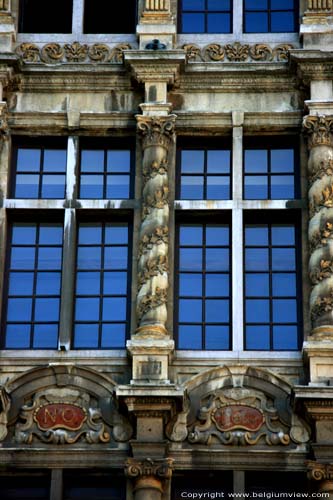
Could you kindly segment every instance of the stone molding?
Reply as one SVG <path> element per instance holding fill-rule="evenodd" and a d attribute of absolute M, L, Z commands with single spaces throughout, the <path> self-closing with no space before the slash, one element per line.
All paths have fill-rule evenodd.
<path fill-rule="evenodd" d="M 58 43 L 48 43 L 41 47 L 33 43 L 25 42 L 17 46 L 15 51 L 22 62 L 27 63 L 61 64 L 66 63 L 110 63 L 123 64 L 123 51 L 132 49 L 131 45 L 127 43 L 120 43 L 113 47 L 107 45 L 102 43 L 96 43 L 92 45 L 82 44 L 76 40 L 70 44 L 69 43 L 62 45 Z"/>
<path fill-rule="evenodd" d="M 274 61 L 279 62 L 287 62 L 289 59 L 289 51 L 295 47 L 291 44 L 280 44 L 272 48 L 270 45 L 263 43 L 252 45 L 246 44 L 242 44 L 239 42 L 235 42 L 231 44 L 222 45 L 218 43 L 212 43 L 202 48 L 195 44 L 185 44 L 180 47 L 185 50 L 187 62 L 234 62 L 257 61 L 261 62 L 265 61 L 270 62 Z"/>

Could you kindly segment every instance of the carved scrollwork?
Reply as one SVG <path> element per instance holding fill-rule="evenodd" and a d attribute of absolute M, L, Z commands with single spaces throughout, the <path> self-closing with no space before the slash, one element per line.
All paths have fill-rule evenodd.
<path fill-rule="evenodd" d="M 225 51 L 223 47 L 219 44 L 210 44 L 203 49 L 204 59 L 206 60 L 219 61 L 223 61 L 225 56 Z"/>
<path fill-rule="evenodd" d="M 203 60 L 200 47 L 194 44 L 185 44 L 181 47 L 185 50 L 187 63 L 188 62 L 192 62 L 201 61 Z"/>
<path fill-rule="evenodd" d="M 293 47 L 293 45 L 289 44 L 281 44 L 274 47 L 273 52 L 273 58 L 275 57 L 277 61 L 287 62 L 289 58 L 289 52 Z"/>
<path fill-rule="evenodd" d="M 262 60 L 271 61 L 273 58 L 273 51 L 269 45 L 265 44 L 257 44 L 251 47 L 250 48 L 250 57 L 254 60 L 259 61 L 257 60 L 264 61 Z"/>
<path fill-rule="evenodd" d="M 64 50 L 61 46 L 60 44 L 54 43 L 49 43 L 42 47 L 40 54 L 41 60 L 47 63 L 56 63 L 61 62 L 64 56 Z"/>
<path fill-rule="evenodd" d="M 333 147 L 333 117 L 329 116 L 319 115 L 321 116 L 313 115 L 307 115 L 303 120 L 303 127 L 305 132 L 308 136 L 308 145 L 310 149 L 316 146 L 324 145 Z"/>
<path fill-rule="evenodd" d="M 139 319 L 140 319 L 149 311 L 158 307 L 166 304 L 167 300 L 167 296 L 168 290 L 156 287 L 154 294 L 149 294 L 145 295 L 138 306 L 137 310 Z"/>
<path fill-rule="evenodd" d="M 323 481 L 327 480 L 332 482 L 333 478 L 333 464 L 327 463 L 321 463 L 314 461 L 307 461 L 308 477 L 310 480 Z"/>
<path fill-rule="evenodd" d="M 15 50 L 16 54 L 25 62 L 35 63 L 39 62 L 40 58 L 40 54 L 39 47 L 36 45 L 32 43 L 21 43 Z"/>
<path fill-rule="evenodd" d="M 110 49 L 107 45 L 103 44 L 99 44 L 97 43 L 88 48 L 88 55 L 91 60 L 95 62 L 104 62 L 108 61 L 110 54 Z"/>
<path fill-rule="evenodd" d="M 173 464 L 174 460 L 170 458 L 156 459 L 147 458 L 140 461 L 136 459 L 132 458 L 128 458 L 125 463 L 125 476 L 133 478 L 137 478 L 141 476 L 154 476 L 165 479 L 171 478 L 172 474 Z"/>
<path fill-rule="evenodd" d="M 110 53 L 109 62 L 118 63 L 123 63 L 124 57 L 123 51 L 126 50 L 130 50 L 131 48 L 130 44 L 119 44 L 113 48 Z"/>

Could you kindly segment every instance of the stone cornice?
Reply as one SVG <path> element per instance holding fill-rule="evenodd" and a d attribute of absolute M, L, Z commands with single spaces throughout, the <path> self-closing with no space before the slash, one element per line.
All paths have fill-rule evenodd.
<path fill-rule="evenodd" d="M 333 51 L 295 49 L 290 51 L 290 58 L 291 64 L 297 66 L 297 73 L 299 77 L 307 86 L 311 80 L 324 80 L 326 79 L 331 80 L 333 72 Z"/>
<path fill-rule="evenodd" d="M 157 51 L 139 50 L 132 50 L 130 51 L 124 51 L 124 58 L 125 64 L 130 70 L 134 78 L 141 83 L 150 81 L 157 82 L 164 82 L 172 84 L 177 80 L 181 67 L 185 61 L 185 52 L 182 50 L 161 50 Z"/>

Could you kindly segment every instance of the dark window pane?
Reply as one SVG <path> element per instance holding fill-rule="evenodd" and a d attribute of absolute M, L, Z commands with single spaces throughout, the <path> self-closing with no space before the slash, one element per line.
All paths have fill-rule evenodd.
<path fill-rule="evenodd" d="M 103 294 L 108 295 L 125 295 L 127 292 L 127 272 L 104 272 L 104 281 Z"/>
<path fill-rule="evenodd" d="M 212 173 L 226 173 L 226 174 L 230 173 L 230 160 L 231 152 L 228 150 L 207 150 L 207 172 L 211 174 Z"/>
<path fill-rule="evenodd" d="M 205 312 L 206 322 L 213 323 L 229 323 L 229 300 L 217 300 L 207 299 L 205 303 Z"/>
<path fill-rule="evenodd" d="M 10 322 L 31 322 L 32 306 L 32 298 L 8 298 L 7 320 Z"/>
<path fill-rule="evenodd" d="M 206 271 L 228 271 L 230 266 L 229 265 L 229 249 L 223 248 L 206 248 Z"/>
<path fill-rule="evenodd" d="M 231 27 L 230 22 L 231 18 L 230 14 L 224 13 L 217 13 L 215 12 L 211 14 L 207 14 L 207 32 L 210 33 L 230 33 L 231 29 Z"/>
<path fill-rule="evenodd" d="M 128 240 L 128 226 L 124 224 L 106 224 L 105 227 L 105 244 L 127 244 Z"/>
<path fill-rule="evenodd" d="M 254 32 L 261 33 L 268 32 L 268 15 L 267 13 L 259 12 L 247 12 L 245 15 L 245 32 L 248 33 L 256 33 Z"/>
<path fill-rule="evenodd" d="M 284 172 L 288 173 L 292 173 L 294 170 L 294 149 L 277 149 L 275 150 L 271 150 L 271 171 L 274 173 Z"/>
<path fill-rule="evenodd" d="M 205 326 L 205 348 L 208 350 L 229 350 L 229 326 L 219 325 L 220 326 L 210 325 Z"/>
<path fill-rule="evenodd" d="M 185 246 L 191 246 L 202 245 L 203 230 L 202 226 L 181 226 L 180 229 L 180 245 Z"/>
<path fill-rule="evenodd" d="M 295 31 L 294 14 L 293 12 L 272 12 L 271 15 L 271 31 L 274 32 L 291 32 Z"/>
<path fill-rule="evenodd" d="M 272 243 L 273 245 L 282 246 L 286 245 L 287 246 L 294 245 L 295 243 L 295 227 L 294 225 L 290 225 L 278 226 L 272 225 Z"/>
<path fill-rule="evenodd" d="M 271 10 L 280 10 L 289 9 L 293 10 L 295 6 L 295 0 L 271 0 Z"/>
<path fill-rule="evenodd" d="M 31 329 L 30 324 L 8 324 L 6 328 L 6 343 L 5 347 L 10 349 L 11 348 L 16 348 L 16 349 L 20 348 L 24 349 L 30 347 L 30 335 Z"/>
<path fill-rule="evenodd" d="M 244 199 L 268 199 L 268 180 L 267 176 L 246 176 L 245 174 L 244 181 Z"/>
<path fill-rule="evenodd" d="M 35 249 L 27 247 L 13 247 L 11 251 L 11 265 L 10 263 L 12 269 L 17 269 L 27 270 L 34 269 L 35 265 Z"/>
<path fill-rule="evenodd" d="M 58 341 L 58 325 L 50 324 L 39 324 L 35 325 L 34 329 L 33 348 L 37 348 L 41 349 L 46 348 L 52 348 L 56 349 Z"/>
<path fill-rule="evenodd" d="M 183 10 L 204 10 L 205 8 L 205 0 L 182 0 L 182 4 Z"/>
<path fill-rule="evenodd" d="M 203 199 L 203 194 L 204 176 L 182 176 L 181 181 L 181 190 L 180 199 Z"/>
<path fill-rule="evenodd" d="M 41 153 L 40 149 L 31 149 L 19 148 L 17 154 L 17 172 L 39 172 L 40 168 L 40 159 Z"/>
<path fill-rule="evenodd" d="M 44 152 L 44 156 L 43 171 L 48 172 L 66 172 L 66 164 L 67 154 L 66 150 L 47 150 L 47 148 Z"/>
<path fill-rule="evenodd" d="M 257 299 L 247 299 L 246 302 L 246 323 L 264 323 L 269 322 L 269 300 L 261 299 L 263 300 Z"/>
<path fill-rule="evenodd" d="M 280 323 L 297 322 L 297 304 L 296 300 L 288 299 L 274 299 L 273 302 L 273 323 Z"/>
<path fill-rule="evenodd" d="M 43 0 L 21 0 L 20 7 L 20 32 L 27 33 L 71 33 L 72 23 L 72 18 L 73 0 L 57 0 L 57 9 L 56 9 L 50 13 L 49 4 Z"/>
<path fill-rule="evenodd" d="M 272 277 L 272 288 L 273 296 L 296 296 L 296 274 L 293 273 L 277 274 L 274 273 Z"/>
<path fill-rule="evenodd" d="M 39 179 L 38 175 L 22 174 L 20 175 L 16 175 L 16 179 L 15 198 L 38 198 Z"/>
<path fill-rule="evenodd" d="M 245 150 L 244 163 L 244 173 L 265 173 L 268 171 L 267 150 Z"/>
<path fill-rule="evenodd" d="M 60 293 L 61 276 L 60 272 L 37 272 L 36 293 L 38 295 L 59 295 Z"/>
<path fill-rule="evenodd" d="M 183 150 L 181 153 L 181 169 L 182 173 L 203 173 L 204 169 L 204 151 L 200 150 Z"/>
<path fill-rule="evenodd" d="M 263 296 L 265 297 L 270 295 L 269 290 L 269 274 L 246 274 L 245 287 L 247 296 Z"/>
<path fill-rule="evenodd" d="M 77 278 L 76 291 L 77 295 L 100 295 L 100 272 L 77 272 Z"/>
<path fill-rule="evenodd" d="M 267 246 L 268 244 L 268 226 L 266 225 L 262 225 L 260 226 L 247 226 L 245 229 L 245 244 L 248 246 Z"/>
<path fill-rule="evenodd" d="M 96 225 L 85 224 L 81 224 L 79 228 L 79 236 L 78 241 L 80 245 L 86 245 L 101 244 L 102 240 L 102 229 L 101 225 L 96 224 Z"/>
<path fill-rule="evenodd" d="M 229 243 L 229 228 L 227 227 L 215 226 L 207 226 L 206 229 L 206 245 L 209 246 L 227 246 Z"/>
<path fill-rule="evenodd" d="M 53 321 L 57 322 L 59 319 L 59 299 L 49 298 L 37 298 L 35 302 L 35 321 L 42 322 L 49 322 Z"/>
<path fill-rule="evenodd" d="M 279 349 L 288 349 L 293 350 L 298 349 L 298 332 L 296 326 L 286 325 L 279 326 L 273 326 L 273 348 L 278 350 Z"/>
<path fill-rule="evenodd" d="M 101 247 L 79 247 L 78 252 L 78 269 L 101 269 Z"/>
<path fill-rule="evenodd" d="M 40 224 L 39 235 L 39 244 L 48 245 L 62 245 L 63 231 L 63 229 L 61 225 L 57 226 L 46 224 Z"/>
<path fill-rule="evenodd" d="M 208 10 L 214 11 L 229 10 L 230 10 L 231 6 L 230 5 L 230 0 L 207 0 L 207 6 Z"/>
<path fill-rule="evenodd" d="M 206 296 L 230 296 L 229 274 L 206 274 Z"/>
<path fill-rule="evenodd" d="M 12 245 L 19 244 L 27 245 L 36 243 L 36 224 L 14 224 L 12 231 Z"/>
<path fill-rule="evenodd" d="M 38 253 L 38 268 L 42 270 L 61 269 L 62 251 L 62 247 L 40 247 Z"/>
<path fill-rule="evenodd" d="M 103 313 L 102 317 L 103 321 L 120 321 L 126 319 L 126 298 L 103 298 Z"/>
<path fill-rule="evenodd" d="M 126 330 L 124 324 L 104 324 L 102 328 L 101 348 L 124 348 L 126 341 Z"/>
<path fill-rule="evenodd" d="M 64 198 L 65 192 L 65 175 L 43 175 L 42 180 L 42 189 L 41 198 Z"/>
<path fill-rule="evenodd" d="M 207 179 L 207 194 L 206 199 L 230 199 L 230 178 L 226 176 L 208 176 Z"/>
<path fill-rule="evenodd" d="M 268 326 L 261 326 L 255 325 L 257 326 L 246 326 L 246 350 L 270 350 L 270 332 Z"/>
<path fill-rule="evenodd" d="M 179 321 L 182 322 L 194 323 L 197 322 L 202 322 L 202 301 L 195 299 L 180 299 L 179 302 Z"/>
<path fill-rule="evenodd" d="M 81 175 L 80 197 L 87 199 L 103 199 L 103 176 L 97 175 Z"/>
<path fill-rule="evenodd" d="M 98 324 L 76 324 L 74 332 L 74 348 L 98 348 Z"/>
<path fill-rule="evenodd" d="M 81 172 L 97 173 L 96 172 L 100 173 L 104 171 L 104 150 L 82 150 L 81 155 Z"/>
<path fill-rule="evenodd" d="M 252 9 L 256 10 L 267 9 L 268 7 L 268 1 L 266 0 L 245 0 L 245 9 Z"/>
<path fill-rule="evenodd" d="M 9 295 L 33 295 L 33 283 L 34 275 L 33 273 L 21 272 L 19 273 L 15 272 L 11 272 L 9 282 Z"/>
<path fill-rule="evenodd" d="M 205 27 L 204 22 L 205 18 L 203 14 L 193 13 L 189 14 L 183 13 L 182 18 L 182 32 L 185 33 L 204 33 L 205 31 Z"/>
<path fill-rule="evenodd" d="M 178 336 L 178 345 L 179 349 L 201 349 L 202 345 L 202 327 L 198 325 L 179 325 Z"/>
<path fill-rule="evenodd" d="M 268 249 L 260 248 L 249 248 L 245 250 L 245 267 L 247 271 L 267 271 L 269 267 L 268 253 Z"/>
<path fill-rule="evenodd" d="M 84 5 L 84 33 L 92 33 L 101 34 L 118 33 L 120 34 L 135 33 L 136 3 L 132 0 L 123 0 L 119 3 L 117 5 L 116 15 L 115 16 L 114 3 L 109 0 L 85 0 Z M 96 15 L 97 11 L 101 15 Z"/>
<path fill-rule="evenodd" d="M 130 151 L 126 150 L 107 150 L 107 172 L 130 172 Z"/>
<path fill-rule="evenodd" d="M 75 319 L 78 321 L 99 321 L 99 310 L 100 302 L 98 298 L 93 298 L 77 298 L 76 300 Z"/>
<path fill-rule="evenodd" d="M 289 199 L 294 198 L 294 176 L 272 176 L 271 181 L 271 199 Z"/>
<path fill-rule="evenodd" d="M 127 269 L 127 264 L 128 260 L 127 253 L 127 247 L 106 247 L 104 251 L 104 265 L 105 269 Z"/>
<path fill-rule="evenodd" d="M 295 258 L 295 250 L 291 248 L 292 249 L 286 248 L 272 248 L 272 270 L 295 270 L 296 265 Z"/>
<path fill-rule="evenodd" d="M 181 273 L 179 279 L 179 294 L 182 296 L 202 296 L 203 291 L 202 288 L 202 274 L 185 274 Z"/>
<path fill-rule="evenodd" d="M 129 198 L 129 175 L 107 175 L 107 183 L 106 198 L 117 199 L 125 199 Z"/>

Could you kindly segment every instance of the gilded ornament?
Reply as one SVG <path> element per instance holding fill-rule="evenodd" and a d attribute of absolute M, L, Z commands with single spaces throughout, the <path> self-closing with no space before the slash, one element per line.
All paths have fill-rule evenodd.
<path fill-rule="evenodd" d="M 15 50 L 16 54 L 25 62 L 36 63 L 40 61 L 39 50 L 38 46 L 34 44 L 30 43 L 21 43 Z"/>
<path fill-rule="evenodd" d="M 44 62 L 49 63 L 53 63 L 62 62 L 64 55 L 64 49 L 57 43 L 50 43 L 45 45 L 44 45 L 41 50 L 41 60 Z"/>
<path fill-rule="evenodd" d="M 311 184 L 312 183 L 316 181 L 316 180 L 321 179 L 326 176 L 333 176 L 333 158 L 328 158 L 330 159 L 320 161 L 316 167 L 316 170 L 310 174 L 309 179 Z"/>
<path fill-rule="evenodd" d="M 281 44 L 273 48 L 273 57 L 275 57 L 277 61 L 287 62 L 289 59 L 289 52 L 293 47 L 293 45 L 287 44 Z"/>
<path fill-rule="evenodd" d="M 71 44 L 66 44 L 64 45 L 65 55 L 66 59 L 70 62 L 82 62 L 86 59 L 88 52 L 88 46 L 85 44 L 81 45 L 80 43 L 76 41 Z"/>
<path fill-rule="evenodd" d="M 327 221 L 325 224 L 324 228 L 321 229 L 319 233 L 318 233 L 311 239 L 310 244 L 310 251 L 313 252 L 316 248 L 324 246 L 328 243 L 328 240 L 333 240 L 333 223 Z"/>
<path fill-rule="evenodd" d="M 314 461 L 307 461 L 306 463 L 308 471 L 308 478 L 313 480 L 320 481 L 326 481 L 324 480 L 332 481 L 333 479 L 333 464 L 327 463 L 321 463 Z"/>
<path fill-rule="evenodd" d="M 156 287 L 154 294 L 148 294 L 144 296 L 139 304 L 138 303 L 137 311 L 139 319 L 140 319 L 149 311 L 158 307 L 166 304 L 167 298 L 168 290 L 164 288 Z"/>
<path fill-rule="evenodd" d="M 137 127 L 138 131 L 143 137 L 143 148 L 154 146 L 161 146 L 168 150 L 170 143 L 174 138 L 174 132 L 176 115 L 169 115 L 165 117 L 150 117 L 141 115 L 137 115 Z"/>
<path fill-rule="evenodd" d="M 169 190 L 168 186 L 163 185 L 160 189 L 158 189 L 151 195 L 146 195 L 142 216 L 144 220 L 147 216 L 151 213 L 153 209 L 164 209 L 169 203 Z"/>
<path fill-rule="evenodd" d="M 250 47 L 248 44 L 243 45 L 239 42 L 235 42 L 233 45 L 229 44 L 225 45 L 225 49 L 226 55 L 228 60 L 234 62 L 241 62 L 246 61 L 249 55 L 249 51 Z"/>
<path fill-rule="evenodd" d="M 150 178 L 154 178 L 158 175 L 163 175 L 167 174 L 168 170 L 168 162 L 166 158 L 165 158 L 160 162 L 156 161 L 158 160 L 153 160 L 150 166 L 148 165 L 144 165 L 143 168 L 143 176 L 146 183 Z"/>

